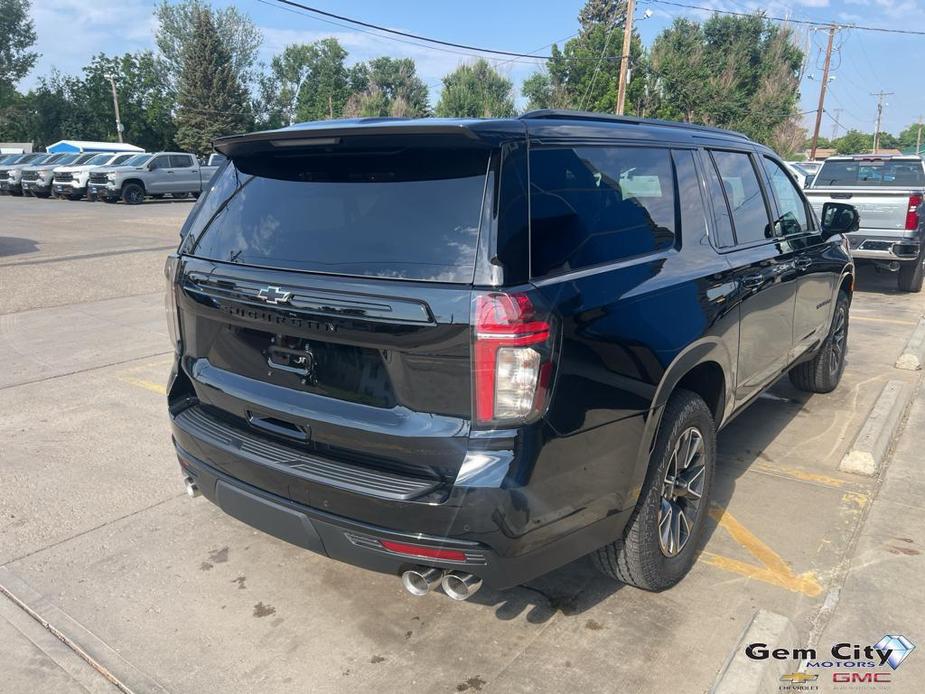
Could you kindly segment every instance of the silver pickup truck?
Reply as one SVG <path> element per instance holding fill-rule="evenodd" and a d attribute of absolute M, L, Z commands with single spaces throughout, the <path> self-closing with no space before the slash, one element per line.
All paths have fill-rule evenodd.
<path fill-rule="evenodd" d="M 160 198 L 168 194 L 175 198 L 192 196 L 197 197 L 208 184 L 219 167 L 202 165 L 194 154 L 175 152 L 160 152 L 154 154 L 138 155 L 120 166 L 95 169 L 90 173 L 88 187 L 90 196 L 110 202 L 121 200 L 128 204 L 140 204 L 148 197 Z"/>
<path fill-rule="evenodd" d="M 925 258 L 925 210 L 922 205 L 925 194 L 925 164 L 920 156 L 866 154 L 830 157 L 826 160 L 809 187 L 804 192 L 818 215 L 826 202 L 847 202 L 856 207 L 860 215 L 860 229 L 847 235 L 852 255 L 859 262 L 871 262 L 886 270 L 897 272 L 899 290 L 917 292 L 922 290 Z"/>

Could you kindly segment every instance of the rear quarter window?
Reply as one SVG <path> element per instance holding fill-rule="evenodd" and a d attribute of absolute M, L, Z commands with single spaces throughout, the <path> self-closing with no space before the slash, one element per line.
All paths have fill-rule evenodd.
<path fill-rule="evenodd" d="M 676 221 L 676 193 L 670 150 L 659 148 L 594 146 L 535 148 L 530 153 L 531 219 L 531 268 L 533 277 L 555 275 L 669 248 L 675 243 Z"/>

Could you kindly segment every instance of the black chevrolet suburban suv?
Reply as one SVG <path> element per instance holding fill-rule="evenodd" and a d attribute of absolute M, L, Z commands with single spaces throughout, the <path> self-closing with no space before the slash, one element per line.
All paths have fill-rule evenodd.
<path fill-rule="evenodd" d="M 775 153 L 737 133 L 685 124 L 575 112 L 541 111 L 505 120 L 369 119 L 318 122 L 221 139 L 214 146 L 229 158 L 189 215 L 179 249 L 166 263 L 168 314 L 177 357 L 167 390 L 174 442 L 189 494 L 203 494 L 230 515 L 277 537 L 335 559 L 402 576 L 406 589 L 418 595 L 439 584 L 454 599 L 466 599 L 484 582 L 499 589 L 520 584 L 589 553 L 607 575 L 647 590 L 665 590 L 683 577 L 699 552 L 716 461 L 716 432 L 784 373 L 802 390 L 824 394 L 836 388 L 844 368 L 854 269 L 842 234 L 858 228 L 857 212 L 849 204 L 829 203 L 819 220 Z"/>

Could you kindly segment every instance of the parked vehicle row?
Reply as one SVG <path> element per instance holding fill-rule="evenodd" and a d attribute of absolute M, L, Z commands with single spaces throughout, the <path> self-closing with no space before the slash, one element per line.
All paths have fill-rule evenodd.
<path fill-rule="evenodd" d="M 139 204 L 149 197 L 158 198 L 169 195 L 175 198 L 194 196 L 198 197 L 225 159 L 221 154 L 212 154 L 207 165 L 202 165 L 194 154 L 179 152 L 137 153 L 117 152 L 96 153 L 38 153 L 7 155 L 0 157 L 0 193 L 12 195 L 55 196 L 76 201 L 85 197 L 112 202 L 123 201 L 128 204 Z"/>

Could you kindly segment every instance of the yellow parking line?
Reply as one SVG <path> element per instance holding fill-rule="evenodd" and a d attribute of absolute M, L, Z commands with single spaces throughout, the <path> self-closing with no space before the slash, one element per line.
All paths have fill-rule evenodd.
<path fill-rule="evenodd" d="M 712 504 L 709 512 L 712 518 L 759 562 L 759 566 L 707 551 L 701 553 L 700 560 L 709 565 L 747 577 L 777 586 L 812 597 L 818 596 L 822 592 L 822 588 L 812 571 L 797 575 L 781 557 L 730 514 L 727 509 L 717 504 Z"/>
<path fill-rule="evenodd" d="M 889 319 L 864 316 L 852 314 L 849 319 L 855 322 L 855 320 L 884 323 L 900 325 L 916 325 L 918 321 L 910 321 L 895 319 Z"/>
<path fill-rule="evenodd" d="M 847 486 L 855 486 L 856 483 L 826 475 L 806 471 L 799 468 L 758 460 L 750 464 L 748 470 L 784 477 L 801 481 L 814 483 L 838 489 Z"/>
<path fill-rule="evenodd" d="M 120 379 L 125 382 L 162 395 L 166 395 L 166 387 L 162 384 L 147 380 L 128 376 L 121 376 Z"/>

